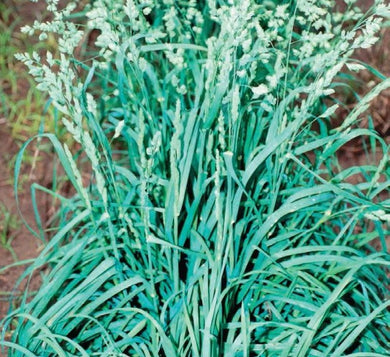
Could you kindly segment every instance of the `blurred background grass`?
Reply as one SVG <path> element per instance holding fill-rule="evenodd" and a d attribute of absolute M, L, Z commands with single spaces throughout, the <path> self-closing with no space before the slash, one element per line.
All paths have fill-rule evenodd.
<path fill-rule="evenodd" d="M 11 136 L 19 145 L 34 133 L 38 132 L 39 127 L 44 122 L 48 130 L 53 129 L 51 120 L 43 121 L 43 115 L 52 116 L 52 109 L 45 110 L 45 106 L 47 102 L 46 96 L 36 89 L 34 82 L 26 70 L 25 66 L 14 58 L 14 55 L 19 52 L 27 52 L 38 51 L 44 46 L 37 41 L 33 41 L 24 34 L 20 33 L 20 27 L 32 22 L 36 15 L 43 19 L 45 15 L 43 3 L 38 3 L 34 4 L 29 1 L 23 0 L 6 0 L 0 3 L 0 103 L 1 101 L 0 121 L 1 125 L 5 125 L 9 128 Z M 53 41 L 51 50 L 55 50 L 55 44 Z"/>

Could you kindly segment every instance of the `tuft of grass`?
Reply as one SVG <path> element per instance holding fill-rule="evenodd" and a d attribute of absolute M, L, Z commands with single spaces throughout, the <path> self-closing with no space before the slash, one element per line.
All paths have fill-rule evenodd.
<path fill-rule="evenodd" d="M 12 246 L 12 242 L 15 236 L 15 231 L 18 227 L 20 223 L 18 217 L 8 211 L 4 204 L 0 201 L 0 246 L 10 252 L 14 260 L 17 261 L 17 256 Z"/>
<path fill-rule="evenodd" d="M 62 204 L 56 219 L 59 228 L 19 281 L 43 267 L 50 267 L 37 294 L 28 302 L 27 294 L 20 306 L 2 321 L 4 335 L 12 329 L 12 340 L 0 342 L 15 356 L 317 356 L 384 356 L 389 354 L 389 254 L 386 243 L 390 231 L 388 145 L 375 131 L 357 126 L 373 99 L 390 85 L 390 79 L 383 78 L 337 126 L 333 122 L 337 114 L 343 66 L 359 70 L 351 56 L 356 49 L 372 46 L 390 7 L 380 0 L 364 13 L 351 0 L 343 13 L 336 12 L 333 1 L 188 1 L 123 1 L 97 0 L 79 10 L 72 2 L 58 10 L 55 1 L 47 1 L 54 21 L 24 27 L 24 32 L 44 38 L 53 32 L 58 38 L 60 57 L 49 51 L 45 54 L 18 55 L 36 78 L 38 89 L 48 92 L 56 108 L 63 113 L 62 122 L 89 162 L 88 183 L 75 154 L 51 132 L 26 141 L 15 164 L 16 186 L 24 151 L 34 139 L 49 139 L 77 193 L 69 199 L 35 184 L 32 193 L 42 190 L 59 199 Z M 342 168 L 336 155 L 347 142 L 360 137 L 366 138 L 367 165 Z M 91 57 L 81 59 L 79 48 L 81 42 L 92 51 Z M 364 180 L 353 185 L 348 179 L 359 174 Z M 31 231 L 44 240 L 44 230 Z M 379 251 L 371 248 L 374 241 L 381 242 Z M 34 206 L 39 226 L 39 207 Z"/>

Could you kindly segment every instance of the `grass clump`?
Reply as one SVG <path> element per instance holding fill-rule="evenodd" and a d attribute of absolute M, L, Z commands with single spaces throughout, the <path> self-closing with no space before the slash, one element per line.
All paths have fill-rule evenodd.
<path fill-rule="evenodd" d="M 43 39 L 50 33 L 58 35 L 60 57 L 47 52 L 44 60 L 37 54 L 18 55 L 38 81 L 38 88 L 49 93 L 56 108 L 63 113 L 63 122 L 69 134 L 80 144 L 91 167 L 89 184 L 84 183 L 73 152 L 50 133 L 41 135 L 52 143 L 77 194 L 71 198 L 60 197 L 62 205 L 57 218 L 58 230 L 24 276 L 46 266 L 50 267 L 39 292 L 29 302 L 25 301 L 3 321 L 4 331 L 13 329 L 12 341 L 2 341 L 13 356 L 323 356 L 387 356 L 390 352 L 388 275 L 389 257 L 386 245 L 389 219 L 389 188 L 388 146 L 374 131 L 357 126 L 371 100 L 390 85 L 387 78 L 371 90 L 337 127 L 332 123 L 341 99 L 336 96 L 341 83 L 338 77 L 345 65 L 360 70 L 351 57 L 355 49 L 372 47 L 390 7 L 379 0 L 365 14 L 351 1 L 345 1 L 347 9 L 340 13 L 330 0 L 306 1 L 121 1 L 97 0 L 79 10 L 73 2 L 59 10 L 55 1 L 47 1 L 54 20 L 23 29 Z M 367 165 L 342 168 L 336 154 L 345 144 L 358 137 L 363 138 L 367 148 Z M 90 58 L 77 58 L 78 49 L 83 39 L 94 50 Z M 16 164 L 16 177 L 18 173 L 26 142 Z M 373 240 L 381 243 L 379 251 L 372 249 Z M 359 175 L 359 183 L 350 182 Z"/>
<path fill-rule="evenodd" d="M 1 247 L 9 251 L 15 261 L 17 261 L 17 256 L 11 244 L 16 235 L 12 231 L 16 229 L 19 225 L 18 217 L 9 212 L 3 202 L 0 201 L 0 247 Z"/>

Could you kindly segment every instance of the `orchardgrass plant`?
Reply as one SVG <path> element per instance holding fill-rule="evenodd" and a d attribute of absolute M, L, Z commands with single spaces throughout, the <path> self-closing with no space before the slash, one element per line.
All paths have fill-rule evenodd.
<path fill-rule="evenodd" d="M 365 13 L 350 0 L 345 0 L 341 10 L 332 0 L 197 0 L 96 0 L 84 6 L 68 1 L 65 8 L 57 8 L 57 0 L 46 0 L 54 20 L 23 28 L 26 32 L 43 40 L 54 34 L 58 39 L 60 57 L 49 52 L 18 55 L 38 82 L 37 88 L 48 93 L 57 109 L 61 111 L 67 131 L 81 146 L 90 164 L 80 163 L 75 151 L 49 133 L 38 136 L 50 140 L 77 194 L 70 198 L 51 192 L 62 204 L 57 216 L 58 229 L 23 277 L 45 268 L 41 288 L 32 299 L 26 299 L 2 321 L 4 336 L 12 330 L 12 341 L 2 341 L 11 356 L 281 356 L 390 356 L 389 255 L 386 246 L 390 218 L 388 146 L 374 131 L 358 127 L 371 100 L 390 85 L 390 79 L 384 78 L 363 97 L 337 127 L 333 120 L 343 102 L 337 91 L 344 86 L 339 73 L 363 70 L 365 65 L 351 58 L 355 50 L 373 46 L 385 18 L 390 16 L 390 6 L 379 0 Z M 336 155 L 345 144 L 360 137 L 367 155 L 367 165 L 342 167 Z M 33 138 L 26 143 L 17 159 L 15 173 L 18 178 L 23 152 Z M 91 58 L 78 57 L 80 45 L 89 47 Z M 42 229 L 34 234 L 46 240 Z"/>

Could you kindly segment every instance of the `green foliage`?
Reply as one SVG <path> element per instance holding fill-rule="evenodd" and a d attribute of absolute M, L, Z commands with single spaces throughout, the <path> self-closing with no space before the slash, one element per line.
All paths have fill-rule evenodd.
<path fill-rule="evenodd" d="M 0 114 L 2 118 L 11 128 L 12 135 L 17 141 L 22 142 L 26 140 L 32 132 L 37 133 L 42 119 L 42 114 L 47 98 L 47 96 L 38 91 L 31 76 L 26 76 L 26 72 L 22 65 L 13 56 L 22 49 L 30 51 L 34 48 L 38 51 L 44 44 L 38 44 L 34 47 L 32 46 L 31 39 L 19 32 L 21 18 L 17 16 L 14 8 L 5 2 L 1 2 L 0 7 L 0 96 Z"/>
<path fill-rule="evenodd" d="M 15 236 L 12 232 L 17 229 L 20 223 L 18 217 L 9 212 L 4 204 L 0 201 L 0 246 L 3 248 L 8 250 L 11 254 L 15 261 L 17 261 L 17 257 L 15 252 L 12 247 L 12 242 Z"/>
<path fill-rule="evenodd" d="M 3 341 L 13 356 L 302 356 L 385 356 L 390 353 L 388 271 L 390 263 L 386 243 L 389 219 L 389 187 L 388 146 L 374 131 L 356 126 L 371 101 L 390 84 L 387 78 L 362 99 L 337 128 L 331 118 L 337 114 L 338 75 L 347 63 L 350 69 L 360 70 L 351 57 L 355 49 L 368 48 L 377 41 L 377 34 L 390 9 L 380 0 L 365 14 L 347 0 L 347 9 L 340 14 L 331 0 L 303 1 L 172 1 L 121 1 L 97 0 L 79 10 L 73 2 L 59 11 L 54 0 L 47 0 L 54 20 L 24 28 L 25 32 L 43 39 L 56 33 L 61 55 L 18 55 L 38 82 L 37 88 L 48 92 L 56 108 L 62 112 L 64 125 L 83 150 L 91 168 L 88 186 L 83 179 L 75 155 L 52 134 L 40 135 L 50 140 L 78 194 L 71 198 L 59 197 L 62 204 L 57 216 L 58 230 L 24 276 L 46 265 L 51 267 L 38 294 L 3 320 L 4 330 L 14 329 L 12 341 Z M 357 137 L 364 137 L 370 148 L 367 165 L 341 169 L 337 156 L 340 147 Z M 90 58 L 78 58 L 78 47 L 83 38 L 94 51 Z M 15 173 L 18 177 L 23 152 L 31 141 L 26 143 L 17 159 Z M 376 239 L 383 245 L 377 252 L 370 244 Z M 351 178 L 362 176 L 360 182 L 352 185 Z"/>

